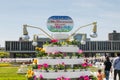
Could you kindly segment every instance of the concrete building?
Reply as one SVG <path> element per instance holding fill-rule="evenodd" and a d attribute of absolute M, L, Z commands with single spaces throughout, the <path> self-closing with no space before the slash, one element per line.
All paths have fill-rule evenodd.
<path fill-rule="evenodd" d="M 83 50 L 85 55 L 88 56 L 94 56 L 98 53 L 103 53 L 105 55 L 115 56 L 115 53 L 120 53 L 120 41 L 87 41 L 85 45 L 78 44 L 79 48 Z M 32 44 L 32 41 L 23 41 L 25 42 L 21 41 L 6 41 L 5 44 L 5 51 L 8 51 L 10 53 L 10 57 L 17 57 L 18 54 L 20 54 L 24 55 L 19 57 L 25 57 L 25 55 L 29 55 L 26 57 L 34 57 L 36 56 L 35 52 L 35 48 Z M 41 46 L 46 42 L 44 41 L 39 41 L 38 44 L 39 47 L 43 47 Z"/>
<path fill-rule="evenodd" d="M 112 33 L 109 33 L 108 37 L 110 41 L 111 40 L 120 40 L 120 33 L 117 33 L 116 29 L 115 31 L 114 29 Z"/>
<path fill-rule="evenodd" d="M 109 33 L 108 36 L 109 36 L 109 40 L 107 41 L 92 41 L 88 40 L 87 39 L 86 44 L 82 45 L 83 44 L 78 44 L 79 49 L 82 49 L 83 50 L 86 57 L 92 56 L 96 56 L 96 54 L 101 54 L 105 56 L 107 55 L 112 56 L 114 57 L 116 53 L 120 53 L 120 33 L 118 33 L 115 31 L 112 32 L 114 33 Z M 19 57 L 35 57 L 36 55 L 35 51 L 35 47 L 32 45 L 32 41 L 24 41 L 20 40 L 18 41 L 5 41 L 5 51 L 8 51 L 10 53 L 10 57 L 12 58 Z M 38 40 L 38 47 L 42 47 L 42 46 L 46 41 L 50 41 L 50 39 L 46 38 L 41 38 L 39 39 Z"/>

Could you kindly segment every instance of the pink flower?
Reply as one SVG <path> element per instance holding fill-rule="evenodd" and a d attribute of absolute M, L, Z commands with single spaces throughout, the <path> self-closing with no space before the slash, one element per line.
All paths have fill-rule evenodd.
<path fill-rule="evenodd" d="M 58 77 L 56 80 L 60 80 L 62 79 Z"/>
<path fill-rule="evenodd" d="M 55 43 L 59 41 L 56 39 L 51 40 L 52 43 Z"/>
<path fill-rule="evenodd" d="M 63 63 L 62 61 L 62 65 L 65 65 L 64 61 Z"/>
<path fill-rule="evenodd" d="M 48 64 L 46 63 L 44 63 L 43 66 L 44 68 L 48 68 Z"/>
<path fill-rule="evenodd" d="M 92 67 L 92 64 L 87 64 L 91 67 Z"/>
<path fill-rule="evenodd" d="M 83 53 L 83 50 L 79 50 L 78 53 L 81 54 Z"/>
<path fill-rule="evenodd" d="M 70 80 L 70 78 L 66 78 L 63 80 Z"/>
<path fill-rule="evenodd" d="M 84 76 L 80 76 L 80 79 L 84 79 Z"/>
<path fill-rule="evenodd" d="M 36 80 L 36 76 L 34 76 L 34 80 Z"/>
<path fill-rule="evenodd" d="M 83 67 L 87 67 L 87 66 L 84 62 L 82 65 Z"/>
<path fill-rule="evenodd" d="M 39 79 L 43 79 L 43 77 L 41 73 L 39 77 L 41 78 Z"/>
<path fill-rule="evenodd" d="M 88 76 L 84 76 L 84 80 L 90 80 Z"/>
<path fill-rule="evenodd" d="M 39 64 L 38 66 L 38 70 L 39 69 L 43 66 Z"/>

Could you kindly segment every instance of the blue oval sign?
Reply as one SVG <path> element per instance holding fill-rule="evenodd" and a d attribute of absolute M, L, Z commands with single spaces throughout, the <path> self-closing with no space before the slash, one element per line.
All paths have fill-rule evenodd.
<path fill-rule="evenodd" d="M 52 32 L 68 32 L 72 30 L 73 28 L 73 21 L 71 17 L 67 16 L 52 16 L 48 18 L 47 25 L 48 30 L 50 30 Z"/>

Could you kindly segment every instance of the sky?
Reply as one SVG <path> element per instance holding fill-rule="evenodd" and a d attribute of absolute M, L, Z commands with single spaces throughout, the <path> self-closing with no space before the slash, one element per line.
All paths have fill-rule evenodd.
<path fill-rule="evenodd" d="M 112 33 L 114 29 L 115 30 L 118 32 L 120 32 L 120 0 L 0 0 L 0 45 L 4 47 L 5 45 L 5 41 L 18 41 L 19 39 L 23 34 L 22 35 L 23 29 L 23 24 L 26 24 L 42 28 L 43 29 L 48 33 L 50 34 L 54 34 L 48 30 L 47 27 L 47 21 L 50 16 L 69 16 L 73 19 L 74 23 L 74 27 L 73 27 L 72 31 L 69 32 L 69 34 L 73 33 L 78 27 L 91 23 L 95 21 L 97 22 L 97 29 L 98 37 L 91 40 L 108 40 L 108 33 Z M 31 41 L 34 34 L 40 34 L 43 33 L 39 30 L 38 29 L 28 28 L 28 31 Z M 93 28 L 89 26 L 79 30 L 78 32 L 83 33 L 87 33 L 88 39 L 89 37 L 90 32 L 91 34 L 92 29 Z"/>

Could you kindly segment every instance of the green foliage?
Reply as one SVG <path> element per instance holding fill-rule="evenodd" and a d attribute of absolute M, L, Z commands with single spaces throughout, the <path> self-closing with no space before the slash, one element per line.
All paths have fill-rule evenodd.
<path fill-rule="evenodd" d="M 37 55 L 37 57 L 43 57 L 47 56 L 47 53 L 43 52 L 38 52 Z"/>
<path fill-rule="evenodd" d="M 0 58 L 5 58 L 9 57 L 9 53 L 7 52 L 2 52 L 4 51 L 0 52 Z"/>

